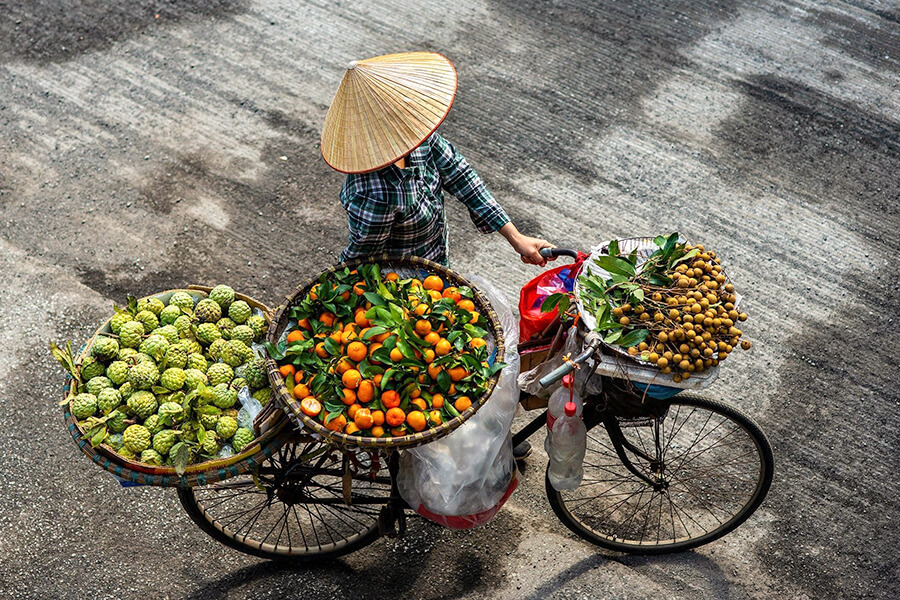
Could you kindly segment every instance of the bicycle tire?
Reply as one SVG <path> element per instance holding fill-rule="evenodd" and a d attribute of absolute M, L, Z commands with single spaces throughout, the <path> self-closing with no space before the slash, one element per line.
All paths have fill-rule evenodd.
<path fill-rule="evenodd" d="M 545 475 L 545 483 L 548 499 L 555 514 L 569 529 L 584 539 L 607 549 L 632 554 L 662 554 L 684 551 L 709 543 L 726 535 L 743 523 L 761 504 L 770 488 L 774 472 L 774 459 L 770 444 L 759 426 L 746 414 L 726 403 L 685 393 L 660 404 L 669 407 L 664 419 L 674 419 L 671 429 L 672 438 L 681 434 L 688 419 L 699 411 L 720 415 L 722 420 L 712 431 L 726 421 L 737 425 L 735 431 L 744 431 L 746 435 L 758 460 L 758 467 L 753 489 L 747 495 L 746 501 L 727 520 L 720 520 L 707 505 L 706 510 L 719 520 L 717 525 L 699 535 L 690 535 L 683 517 L 674 506 L 672 499 L 676 492 L 685 497 L 689 497 L 680 488 L 672 486 L 666 489 L 666 493 L 651 492 L 660 496 L 657 521 L 657 529 L 663 529 L 663 495 L 668 496 L 670 506 L 672 535 L 670 541 L 666 535 L 665 542 L 657 531 L 655 543 L 652 538 L 644 542 L 643 531 L 654 505 L 654 496 L 643 506 L 648 507 L 640 541 L 609 533 L 610 524 L 603 522 L 604 531 L 599 530 L 601 526 L 590 522 L 597 517 L 583 516 L 581 508 L 589 502 L 575 492 L 589 485 L 595 485 L 589 477 L 589 455 L 585 460 L 585 478 L 578 489 L 566 492 L 560 492 L 554 489 Z M 610 492 L 607 498 L 611 503 L 616 498 L 613 510 L 607 518 L 611 520 L 619 509 L 617 505 L 623 502 L 618 496 L 626 496 L 625 502 L 637 495 L 635 513 L 640 509 L 644 493 L 652 493 L 647 490 L 634 492 L 627 496 L 631 488 L 651 487 L 626 469 L 612 449 L 601 453 L 616 461 L 626 475 L 620 476 L 623 486 L 630 476 L 634 487 L 615 493 Z M 703 451 L 693 451 L 689 448 L 675 458 L 681 461 L 673 468 L 679 473 L 686 467 L 685 462 L 696 462 Z M 704 504 L 686 483 L 698 476 L 668 475 L 676 486 L 683 486 L 693 498 L 693 504 Z M 588 445 L 591 446 L 591 432 L 601 433 L 609 444 L 609 437 L 602 422 L 590 428 Z M 614 463 L 593 469 L 602 475 L 596 481 L 610 477 Z M 728 485 L 735 488 L 738 480 L 736 475 L 722 471 L 722 478 L 733 478 Z M 720 494 L 717 499 L 726 497 L 727 493 L 720 490 L 705 490 L 699 494 Z M 679 414 L 690 409 L 677 431 Z M 677 537 L 679 520 L 687 536 Z M 668 442 L 663 449 L 663 472 L 665 472 L 665 454 L 669 446 Z M 720 463 L 719 469 L 728 467 L 730 463 Z M 700 439 L 706 425 L 695 436 Z M 714 448 L 721 440 L 717 439 L 709 448 Z M 610 486 L 619 479 L 614 479 L 605 484 Z M 689 519 L 698 516 L 684 512 Z M 630 522 L 624 525 L 626 531 L 632 526 Z M 704 513 L 697 518 L 709 519 Z M 719 446 L 730 446 L 734 441 Z M 722 440 L 733 434 L 727 433 Z M 609 511 L 608 505 L 602 510 Z M 638 461 L 632 461 L 638 466 Z"/>
<path fill-rule="evenodd" d="M 310 562 L 338 557 L 361 549 L 379 538 L 379 504 L 348 506 L 342 503 L 319 505 L 285 502 L 277 488 L 258 476 L 244 475 L 211 485 L 178 489 L 179 500 L 190 518 L 206 533 L 222 544 L 240 552 L 266 559 L 289 562 Z M 284 511 L 284 526 L 288 531 L 286 543 L 282 542 L 282 531 L 273 542 L 269 540 L 271 532 L 264 536 L 255 532 L 256 525 L 267 521 L 260 521 L 258 515 L 248 528 L 246 522 L 238 527 L 227 522 L 218 507 L 228 503 L 230 497 L 246 495 L 242 500 L 266 502 L 277 518 L 278 510 Z M 341 487 L 341 477 L 335 475 L 333 469 L 320 465 L 310 477 L 310 481 L 315 480 L 318 490 L 328 490 L 328 498 L 333 497 Z M 278 463 L 289 456 L 296 457 L 299 445 L 288 442 L 270 459 L 276 469 L 287 469 L 288 465 Z M 338 525 L 341 521 L 332 520 L 330 525 L 323 516 L 320 506 L 325 506 L 325 517 L 347 516 L 343 526 Z M 231 490 L 242 487 L 247 491 L 225 497 L 225 490 Z M 386 500 L 390 493 L 390 486 L 379 488 Z M 339 539 L 335 539 L 335 532 L 339 526 L 343 532 Z M 289 511 L 295 516 L 296 527 L 290 523 Z M 316 519 L 321 519 L 322 526 L 316 528 Z M 333 482 L 333 487 L 326 487 L 324 482 Z M 307 444 L 304 455 L 311 451 Z M 290 535 L 291 527 L 295 530 L 294 537 Z M 329 538 L 328 542 L 323 540 L 326 534 Z M 307 514 L 301 519 L 304 509 Z"/>

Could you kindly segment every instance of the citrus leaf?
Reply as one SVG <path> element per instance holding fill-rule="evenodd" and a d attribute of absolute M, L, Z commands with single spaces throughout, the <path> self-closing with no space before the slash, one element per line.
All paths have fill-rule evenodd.
<path fill-rule="evenodd" d="M 600 256 L 595 259 L 595 264 L 608 272 L 612 275 L 615 274 L 629 277 L 633 277 L 635 274 L 634 266 L 629 261 L 613 256 Z"/>
<path fill-rule="evenodd" d="M 388 304 L 383 297 L 373 292 L 365 292 L 363 295 L 369 303 L 370 302 L 373 306 L 385 306 Z"/>
<path fill-rule="evenodd" d="M 389 329 L 385 327 L 381 326 L 373 326 L 361 336 L 361 340 L 368 340 L 375 336 L 380 335 L 389 331 Z"/>
<path fill-rule="evenodd" d="M 650 333 L 647 329 L 638 329 L 633 331 L 632 331 L 623 337 L 618 341 L 618 345 L 625 347 L 631 347 L 637 345 L 648 337 Z"/>

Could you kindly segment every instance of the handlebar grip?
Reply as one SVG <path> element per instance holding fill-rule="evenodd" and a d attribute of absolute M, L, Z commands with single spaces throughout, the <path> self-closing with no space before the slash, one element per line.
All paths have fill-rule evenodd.
<path fill-rule="evenodd" d="M 577 251 L 569 249 L 561 248 L 541 248 L 539 251 L 540 255 L 546 258 L 552 258 L 560 256 L 567 256 L 573 258 L 577 258 L 578 254 Z"/>
<path fill-rule="evenodd" d="M 574 370 L 574 365 L 567 362 L 539 380 L 539 384 L 543 387 L 547 387 L 563 378 L 566 375 Z"/>

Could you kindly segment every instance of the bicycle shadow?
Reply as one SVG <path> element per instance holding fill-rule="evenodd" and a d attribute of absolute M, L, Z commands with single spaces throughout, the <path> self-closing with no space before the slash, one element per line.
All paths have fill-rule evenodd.
<path fill-rule="evenodd" d="M 731 596 L 730 583 L 719 565 L 710 557 L 691 551 L 676 554 L 657 556 L 631 556 L 605 552 L 599 552 L 576 563 L 537 588 L 521 600 L 543 600 L 592 570 L 606 565 L 610 562 L 617 562 L 635 571 L 666 589 L 673 589 L 673 583 L 679 582 L 683 584 L 686 577 L 676 579 L 671 576 L 671 567 L 678 567 L 682 572 L 685 568 L 692 569 L 697 577 L 689 577 L 693 581 L 706 580 L 710 588 L 706 594 L 699 595 L 700 589 L 689 592 L 697 597 L 709 597 L 718 600 L 728 600 Z"/>
<path fill-rule="evenodd" d="M 318 598 L 359 597 L 375 600 L 383 598 L 393 600 L 415 590 L 415 597 L 425 600 L 463 596 L 483 588 L 487 596 L 489 586 L 496 581 L 489 558 L 476 549 L 487 546 L 490 533 L 465 538 L 418 520 L 415 530 L 400 540 L 381 540 L 344 557 L 309 563 L 295 563 L 264 561 L 244 567 L 205 584 L 183 596 L 189 600 L 208 600 L 226 596 L 240 588 L 245 595 L 250 590 L 265 591 L 265 598 L 292 600 L 301 597 L 310 600 Z"/>

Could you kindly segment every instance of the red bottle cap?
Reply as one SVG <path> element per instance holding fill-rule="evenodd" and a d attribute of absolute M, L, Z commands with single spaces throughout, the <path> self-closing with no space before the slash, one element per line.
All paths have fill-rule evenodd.
<path fill-rule="evenodd" d="M 565 415 L 571 417 L 576 415 L 577 410 L 577 406 L 574 402 L 568 401 L 564 407 Z"/>
<path fill-rule="evenodd" d="M 571 374 L 566 374 L 562 379 L 562 386 L 567 389 L 569 389 L 572 387 L 573 379 L 572 375 Z"/>

